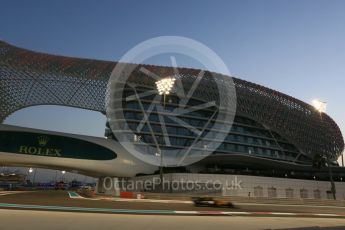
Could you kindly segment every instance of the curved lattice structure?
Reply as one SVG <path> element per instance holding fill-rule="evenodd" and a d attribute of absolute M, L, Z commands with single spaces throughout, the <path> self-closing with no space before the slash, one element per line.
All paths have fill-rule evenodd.
<path fill-rule="evenodd" d="M 116 63 L 112 62 L 58 56 L 39 53 L 15 47 L 0 41 L 0 121 L 2 121 L 12 113 L 23 108 L 36 105 L 61 105 L 88 109 L 105 113 L 105 103 L 107 84 L 112 71 Z M 320 115 L 312 106 L 292 97 L 256 84 L 234 78 L 237 96 L 237 111 L 236 115 L 251 119 L 263 125 L 266 129 L 278 134 L 298 148 L 301 154 L 308 156 L 318 153 L 329 155 L 332 160 L 336 160 L 344 149 L 344 143 L 342 135 L 336 123 L 326 114 Z M 161 77 L 160 74 L 174 72 L 170 67 L 144 66 Z M 136 68 L 130 77 L 135 81 L 144 81 L 143 74 Z M 200 71 L 180 68 L 180 73 L 191 76 L 196 75 Z M 212 89 L 206 88 L 204 92 L 212 94 Z"/>

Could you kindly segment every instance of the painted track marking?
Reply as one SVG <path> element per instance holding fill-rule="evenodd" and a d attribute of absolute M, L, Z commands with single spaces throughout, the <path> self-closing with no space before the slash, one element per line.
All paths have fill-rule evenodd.
<path fill-rule="evenodd" d="M 266 216 L 275 215 L 286 216 L 286 217 L 294 215 L 295 216 L 311 217 L 340 218 L 345 218 L 345 214 L 325 214 L 303 213 L 285 213 L 263 212 L 234 212 L 212 211 L 187 211 L 165 210 L 143 210 L 121 209 L 99 208 L 73 207 L 61 206 L 32 205 L 4 203 L 0 203 L 0 207 L 7 208 L 31 209 L 36 210 L 72 211 L 89 212 L 107 213 L 128 214 L 138 214 L 173 215 L 212 215 L 216 216 L 218 215 L 239 216 L 243 215 L 250 216 Z"/>

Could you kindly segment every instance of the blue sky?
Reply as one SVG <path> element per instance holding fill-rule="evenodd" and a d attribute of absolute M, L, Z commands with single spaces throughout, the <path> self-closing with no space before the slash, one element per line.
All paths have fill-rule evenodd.
<path fill-rule="evenodd" d="M 150 38 L 167 35 L 184 36 L 200 41 L 216 52 L 227 65 L 233 75 L 283 92 L 307 102 L 315 98 L 320 98 L 328 103 L 327 113 L 333 117 L 345 134 L 345 114 L 343 90 L 345 83 L 345 1 L 325 0 L 245 1 L 208 1 L 196 0 L 184 1 L 180 0 L 172 1 L 97 1 L 73 0 L 49 1 L 45 0 L 35 1 L 2 0 L 0 6 L 0 39 L 15 45 L 33 50 L 62 55 L 110 60 L 117 60 L 136 44 Z M 51 106 L 44 106 L 25 109 L 14 114 L 6 120 L 7 123 L 32 127 L 102 136 L 104 131 L 105 118 L 98 113 Z M 181 65 L 189 65 L 182 62 Z"/>

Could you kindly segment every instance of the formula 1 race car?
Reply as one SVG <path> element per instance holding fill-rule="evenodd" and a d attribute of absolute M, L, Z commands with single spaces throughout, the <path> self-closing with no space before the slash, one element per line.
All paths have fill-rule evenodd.
<path fill-rule="evenodd" d="M 192 199 L 194 203 L 195 206 L 200 207 L 224 207 L 233 208 L 235 207 L 231 201 L 219 198 L 207 197 L 193 197 Z"/>

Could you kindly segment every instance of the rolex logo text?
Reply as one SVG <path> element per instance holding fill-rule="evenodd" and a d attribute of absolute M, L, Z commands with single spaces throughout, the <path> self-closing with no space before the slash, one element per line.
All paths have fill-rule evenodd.
<path fill-rule="evenodd" d="M 47 144 L 49 140 L 49 137 L 47 136 L 42 135 L 37 138 L 38 144 L 38 146 L 29 146 L 23 145 L 19 147 L 19 153 L 26 154 L 44 156 L 50 156 L 61 157 L 61 153 L 62 151 L 61 149 L 53 148 L 49 148 L 45 147 Z"/>

